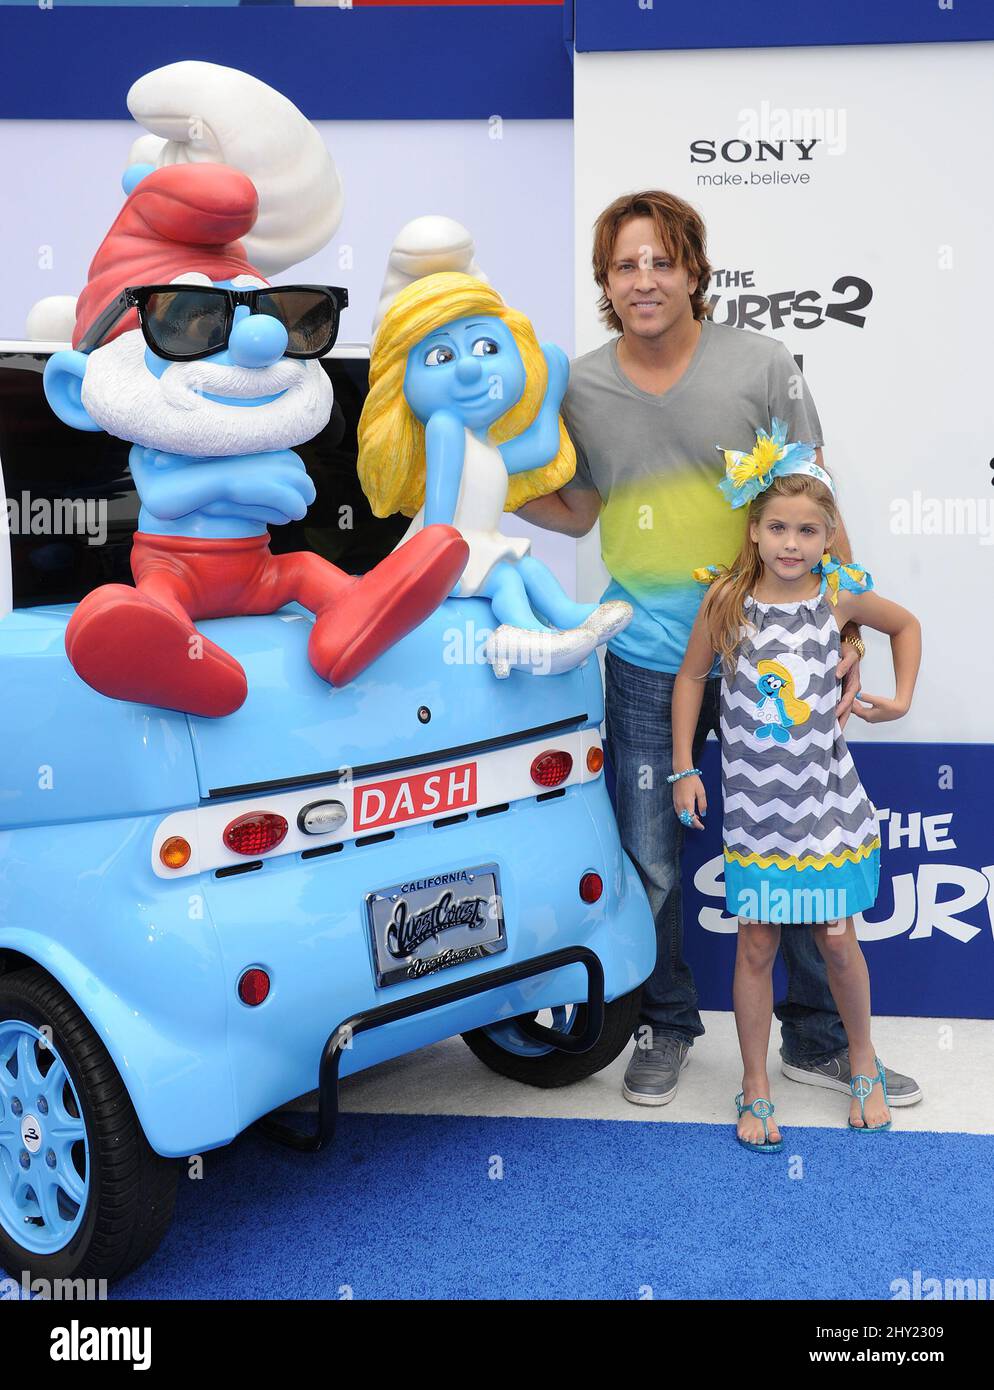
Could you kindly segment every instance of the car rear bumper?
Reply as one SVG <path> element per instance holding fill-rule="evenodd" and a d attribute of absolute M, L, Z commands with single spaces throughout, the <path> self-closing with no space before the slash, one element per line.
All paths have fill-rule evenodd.
<path fill-rule="evenodd" d="M 582 946 L 595 953 L 603 968 L 606 1001 L 628 993 L 647 977 L 656 961 L 653 923 L 641 883 L 621 848 L 603 777 L 549 799 L 527 798 L 494 815 L 470 816 L 456 824 L 411 826 L 382 841 L 349 844 L 334 854 L 304 860 L 296 853 L 264 863 L 260 870 L 221 878 L 206 873 L 170 884 L 153 875 L 148 863 L 158 817 L 74 826 L 59 837 L 42 828 L 7 833 L 1 849 L 7 904 L 0 942 L 40 962 L 63 984 L 90 1020 L 120 1071 L 152 1148 L 167 1156 L 185 1156 L 224 1144 L 261 1117 L 317 1087 L 321 1053 L 333 1028 L 360 1012 L 569 947 Z M 498 866 L 506 932 L 506 950 L 410 981 L 377 987 L 366 918 L 366 894 L 408 878 L 442 874 L 486 861 Z M 574 964 L 440 1006 L 355 1037 L 340 1059 L 342 1077 L 464 1031 L 587 996 L 585 967 Z M 238 1000 L 237 982 L 249 966 L 262 966 L 273 982 L 266 1002 L 253 1009 Z M 578 881 L 590 870 L 601 875 L 605 891 L 594 905 L 581 901 Z"/>
<path fill-rule="evenodd" d="M 492 989 L 501 989 L 569 965 L 580 964 L 586 970 L 587 982 L 582 1026 L 561 1033 L 553 1028 L 522 1020 L 516 1025 L 534 1039 L 563 1051 L 579 1054 L 592 1048 L 600 1037 L 604 1020 L 604 974 L 599 958 L 587 947 L 566 947 L 518 964 L 491 968 L 485 975 L 442 984 L 423 994 L 396 999 L 348 1019 L 333 1030 L 323 1048 L 319 1068 L 319 1098 L 317 1126 L 307 1131 L 271 1115 L 257 1122 L 261 1131 L 268 1137 L 298 1151 L 316 1152 L 334 1135 L 338 1112 L 338 1087 L 341 1058 L 357 1036 L 469 998 Z"/>
<path fill-rule="evenodd" d="M 603 781 L 571 788 L 558 800 L 515 802 L 505 814 L 440 828 L 416 826 L 386 841 L 303 862 L 272 862 L 262 871 L 206 882 L 205 894 L 221 945 L 228 1011 L 227 1044 L 234 1088 L 237 1131 L 317 1086 L 321 1055 L 330 1032 L 348 1018 L 394 1000 L 414 997 L 446 983 L 472 979 L 568 946 L 585 946 L 596 954 L 603 968 L 606 1001 L 630 992 L 648 976 L 655 962 L 655 933 L 642 886 L 619 841 Z M 506 929 L 506 950 L 482 960 L 466 962 L 420 979 L 377 988 L 365 912 L 365 894 L 404 878 L 444 873 L 487 860 L 498 866 Z M 340 1058 L 342 1077 L 472 1028 L 587 997 L 585 967 L 576 963 L 429 1010 L 354 1037 Z M 268 999 L 255 1009 L 241 1005 L 236 994 L 237 980 L 249 966 L 262 966 L 273 981 Z M 579 894 L 579 879 L 592 869 L 602 876 L 605 892 L 596 904 L 583 903 Z M 208 1136 L 200 1135 L 195 1145 L 207 1148 Z M 166 1138 L 148 1134 L 155 1148 Z M 216 1144 L 234 1135 L 215 1136 Z"/>

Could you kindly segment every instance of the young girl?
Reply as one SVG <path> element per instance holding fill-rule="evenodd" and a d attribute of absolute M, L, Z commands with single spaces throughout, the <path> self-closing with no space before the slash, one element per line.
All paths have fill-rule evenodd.
<path fill-rule="evenodd" d="M 869 979 L 851 915 L 872 907 L 878 890 L 880 841 L 874 815 L 835 715 L 841 630 L 849 620 L 890 636 L 897 692 L 893 698 L 861 693 L 852 711 L 871 724 L 897 719 L 909 709 L 921 656 L 920 624 L 909 611 L 875 593 L 870 575 L 829 555 L 838 523 L 834 484 L 807 446 L 784 445 L 784 428 L 774 420 L 772 437 L 760 434 L 753 454 L 726 453 L 727 476 L 720 485 L 735 507 L 750 502 L 744 544 L 731 570 L 694 573 L 711 584 L 697 615 L 673 696 L 674 809 L 683 824 L 701 829 L 707 798 L 691 752 L 704 686 L 717 652 L 722 662 L 721 705 L 724 875 L 727 908 L 739 921 L 733 999 L 743 1064 L 737 1137 L 747 1148 L 772 1153 L 783 1147 L 770 1098 L 767 1059 L 772 1013 L 772 968 L 783 924 L 788 931 L 811 930 L 826 964 L 829 984 L 848 1036 L 852 1081 L 849 1127 L 870 1133 L 890 1127 L 884 1072 L 871 1041 Z"/>

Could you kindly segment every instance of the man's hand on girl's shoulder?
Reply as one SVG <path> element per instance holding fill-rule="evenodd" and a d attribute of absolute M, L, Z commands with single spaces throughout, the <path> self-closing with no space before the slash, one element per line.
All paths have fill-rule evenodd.
<path fill-rule="evenodd" d="M 843 681 L 843 688 L 839 703 L 836 708 L 836 717 L 842 730 L 853 709 L 855 698 L 860 689 L 860 658 L 855 648 L 850 643 L 842 642 L 840 660 L 836 670 L 837 679 Z"/>

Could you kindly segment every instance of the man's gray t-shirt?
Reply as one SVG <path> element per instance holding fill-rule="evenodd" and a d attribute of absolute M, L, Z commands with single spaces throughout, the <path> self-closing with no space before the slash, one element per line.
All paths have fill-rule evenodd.
<path fill-rule="evenodd" d="M 602 556 L 612 579 L 603 599 L 625 599 L 636 609 L 631 625 L 609 643 L 609 650 L 632 664 L 668 672 L 678 671 L 705 587 L 691 578 L 693 569 L 707 564 L 730 564 L 738 554 L 745 532 L 746 507 L 732 509 L 717 485 L 726 471 L 720 449 L 752 451 L 759 428 L 770 432 L 774 416 L 787 424 L 787 442 L 823 443 L 819 418 L 805 382 L 788 349 L 774 337 L 704 321 L 697 348 L 683 376 L 662 396 L 643 391 L 627 378 L 617 360 L 617 338 L 573 362 L 562 413 L 577 453 L 577 471 L 571 487 L 595 488 L 603 501 L 600 522 Z"/>

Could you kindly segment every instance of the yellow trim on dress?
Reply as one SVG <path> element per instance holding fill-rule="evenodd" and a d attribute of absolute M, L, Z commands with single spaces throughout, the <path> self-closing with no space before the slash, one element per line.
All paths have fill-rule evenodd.
<path fill-rule="evenodd" d="M 725 861 L 739 864 L 746 867 L 754 865 L 764 869 L 773 866 L 783 870 L 812 868 L 818 870 L 830 866 L 838 868 L 845 863 L 855 863 L 868 858 L 873 851 L 881 847 L 880 837 L 875 837 L 872 841 L 855 851 L 848 849 L 821 856 L 809 854 L 799 858 L 778 853 L 764 855 L 754 852 L 744 855 L 739 851 L 723 847 Z"/>

